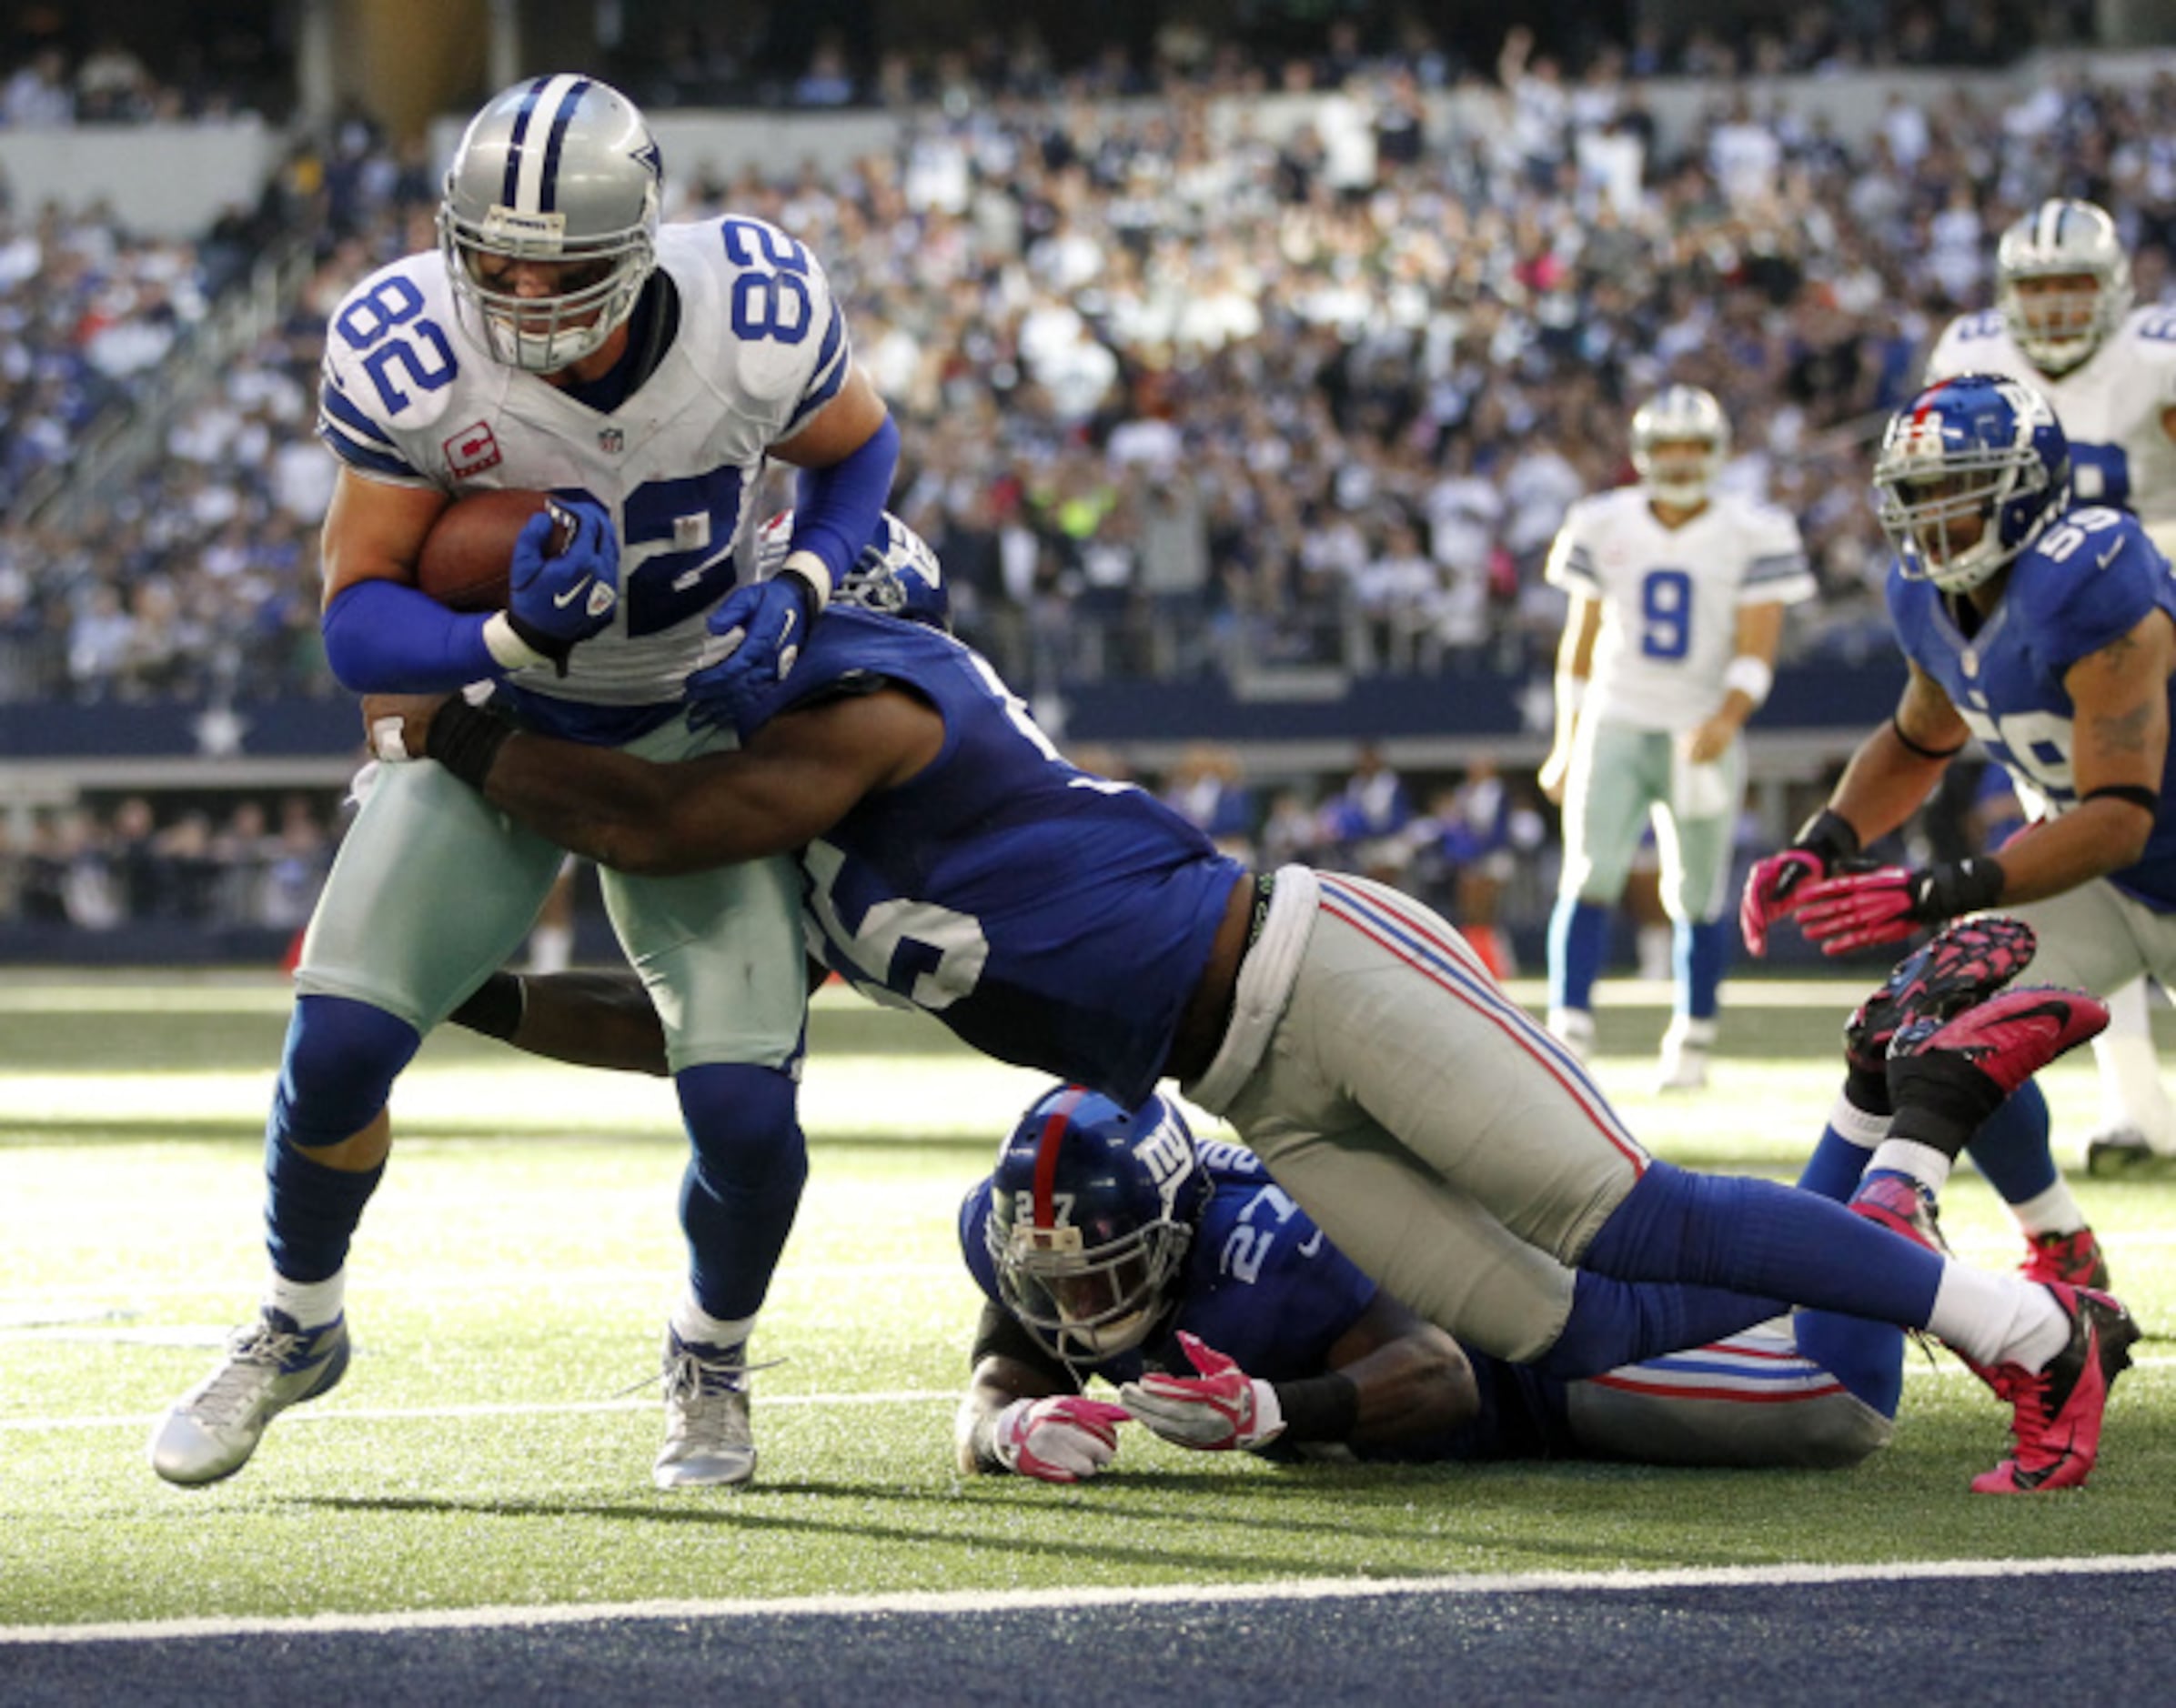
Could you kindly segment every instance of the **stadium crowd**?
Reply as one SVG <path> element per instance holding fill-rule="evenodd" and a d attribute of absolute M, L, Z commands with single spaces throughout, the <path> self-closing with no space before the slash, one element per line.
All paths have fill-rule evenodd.
<path fill-rule="evenodd" d="M 735 211 L 775 220 L 823 256 L 908 447 L 894 506 L 938 546 L 952 578 L 961 628 L 1026 689 L 1077 678 L 1325 663 L 1353 670 L 1546 669 L 1562 610 L 1539 566 L 1570 499 L 1623 478 L 1628 410 L 1666 377 L 1706 386 L 1724 400 L 1737 435 L 1727 482 L 1766 492 L 1798 515 L 1825 595 L 1790 638 L 1793 650 L 1856 658 L 1887 643 L 1878 588 L 1886 557 L 1865 496 L 1865 437 L 1912 385 L 1945 318 L 1988 299 L 1995 236 L 2041 196 L 2080 194 L 2119 212 L 2143 302 L 2167 295 L 2176 232 L 2176 77 L 2122 90 L 2070 77 L 2018 104 L 1892 104 L 1868 134 L 1843 136 L 1725 81 L 1686 146 L 1664 147 L 1648 108 L 1649 76 L 1984 57 L 1917 11 L 1877 38 L 1838 5 L 1732 60 L 1714 43 L 1609 45 L 1564 66 L 1513 28 L 1491 73 L 1491 123 L 1442 123 L 1430 94 L 1471 75 L 1422 35 L 1365 56 L 1349 40 L 1273 79 L 1224 55 L 1174 50 L 1147 104 L 1115 67 L 1060 81 L 1030 73 L 1032 47 L 992 63 L 895 64 L 883 98 L 922 97 L 897 148 L 836 176 L 676 174 L 669 218 Z M 170 426 L 164 456 L 76 533 L 0 522 L 0 701 L 332 693 L 317 641 L 316 530 L 333 467 L 308 435 L 325 314 L 349 283 L 386 258 L 428 245 L 436 188 L 424 160 L 354 123 L 298 149 L 259 201 L 194 246 L 136 241 L 101 215 L 11 209 L 0 229 L 0 481 L 9 494 L 67 457 L 84 423 L 168 351 L 251 247 L 279 233 L 309 233 L 318 267 L 287 319 Z M 1268 85 L 1333 91 L 1291 131 L 1220 93 Z"/>
<path fill-rule="evenodd" d="M 1355 70 L 1315 123 L 1274 138 L 1200 93 L 1151 107 L 1005 98 L 921 112 L 898 149 L 834 179 L 682 176 L 672 217 L 732 208 L 774 219 L 823 256 L 855 316 L 860 352 L 908 430 L 899 506 L 952 566 L 965 629 L 1021 682 L 1302 662 L 1405 670 L 1480 659 L 1516 671 L 1553 640 L 1560 608 L 1537 567 L 1569 498 L 1622 477 L 1627 411 L 1665 377 L 1704 385 L 1723 397 L 1738 433 L 1729 480 L 1765 490 L 1799 514 L 1828 595 L 1793 645 L 1860 652 L 1879 643 L 1879 538 L 1863 497 L 1867 424 L 1905 395 L 1944 318 L 1986 299 L 1993 236 L 2043 194 L 2080 193 L 2121 210 L 2145 301 L 2165 289 L 2176 192 L 2176 78 L 2125 92 L 2073 80 L 2020 105 L 1892 105 L 1870 135 L 1846 138 L 1726 92 L 1691 147 L 1658 149 L 1630 55 L 1611 48 L 1569 77 L 1512 33 L 1498 71 L 1503 124 L 1428 129 L 1419 73 L 1397 60 Z M 428 240 L 428 172 L 350 126 L 327 148 L 304 151 L 268 194 L 278 222 L 317 229 L 323 267 L 286 327 L 172 431 L 166 462 L 113 504 L 113 525 L 77 541 L 0 531 L 0 697 L 158 695 L 235 682 L 286 692 L 329 687 L 313 665 L 311 525 L 327 477 L 305 436 L 324 305 L 377 260 Z M 186 251 L 128 243 L 107 224 L 15 224 L 3 372 L 26 406 L 10 410 L 10 466 L 63 458 L 94 375 L 150 349 L 202 306 Z"/>

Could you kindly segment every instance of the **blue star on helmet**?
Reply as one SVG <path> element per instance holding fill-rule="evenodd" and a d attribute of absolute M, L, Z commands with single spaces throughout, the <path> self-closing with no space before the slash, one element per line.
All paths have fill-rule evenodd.
<path fill-rule="evenodd" d="M 653 177 L 660 183 L 662 178 L 661 151 L 653 138 L 633 154 L 631 157 L 647 168 Z"/>

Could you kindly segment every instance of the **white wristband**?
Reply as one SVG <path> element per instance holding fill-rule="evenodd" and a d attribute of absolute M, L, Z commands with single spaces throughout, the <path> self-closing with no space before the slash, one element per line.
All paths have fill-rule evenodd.
<path fill-rule="evenodd" d="M 830 569 L 821 558 L 811 550 L 802 549 L 791 552 L 777 573 L 782 575 L 791 574 L 803 580 L 811 588 L 814 597 L 813 616 L 821 616 L 831 598 L 832 580 Z"/>
<path fill-rule="evenodd" d="M 1745 694 L 1756 709 L 1764 703 L 1773 687 L 1774 670 L 1767 661 L 1756 656 L 1740 654 L 1732 658 L 1723 673 L 1722 681 L 1726 690 L 1735 690 Z"/>
<path fill-rule="evenodd" d="M 482 632 L 487 649 L 503 668 L 513 670 L 547 663 L 548 658 L 529 645 L 512 628 L 507 612 L 499 611 L 492 614 L 486 621 Z"/>

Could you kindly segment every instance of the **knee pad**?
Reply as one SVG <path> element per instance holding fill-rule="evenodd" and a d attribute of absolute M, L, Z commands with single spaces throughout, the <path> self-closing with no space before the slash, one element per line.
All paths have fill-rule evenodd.
<path fill-rule="evenodd" d="M 797 1119 L 797 1084 L 784 1070 L 741 1064 L 706 1064 L 680 1070 L 674 1078 L 697 1167 L 714 1186 L 751 1191 L 771 1184 L 782 1167 L 806 1177 L 806 1142 Z"/>
<path fill-rule="evenodd" d="M 420 1035 L 403 1020 L 362 1002 L 332 996 L 312 995 L 298 997 L 291 1018 L 267 1130 L 267 1139 L 306 1150 L 338 1144 L 368 1125 L 384 1107 L 393 1083 L 418 1049 Z"/>

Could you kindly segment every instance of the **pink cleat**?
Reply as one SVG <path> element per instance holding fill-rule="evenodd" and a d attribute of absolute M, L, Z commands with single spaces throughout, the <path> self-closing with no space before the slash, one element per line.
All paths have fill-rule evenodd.
<path fill-rule="evenodd" d="M 2071 1321 L 2070 1342 L 2040 1371 L 2027 1371 L 2015 1365 L 1998 1366 L 1990 1374 L 1990 1386 L 2013 1407 L 2011 1455 L 1971 1483 L 1974 1492 L 1999 1494 L 2047 1492 L 2082 1485 L 2095 1462 L 2108 1396 L 2114 1381 L 2131 1364 L 2130 1349 L 2141 1332 L 2124 1306 L 2107 1294 L 2056 1282 L 2049 1288 Z"/>

